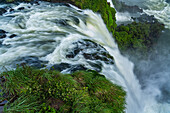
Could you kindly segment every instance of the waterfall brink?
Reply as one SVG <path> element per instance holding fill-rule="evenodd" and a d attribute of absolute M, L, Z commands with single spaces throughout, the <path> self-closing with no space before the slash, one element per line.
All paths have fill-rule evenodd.
<path fill-rule="evenodd" d="M 169 39 L 170 33 L 169 35 L 170 23 L 170 15 L 169 11 L 170 7 L 170 3 L 166 0 L 119 0 L 126 3 L 130 6 L 136 5 L 140 7 L 143 11 L 145 13 L 149 15 L 154 15 L 155 18 L 160 22 L 164 24 L 167 29 L 163 32 L 157 44 L 158 45 L 154 45 L 155 50 L 148 56 L 150 56 L 146 61 L 141 60 L 137 60 L 137 62 L 134 62 L 137 69 L 136 73 L 138 74 L 138 78 L 141 84 L 142 89 L 141 92 L 141 100 L 139 100 L 140 104 L 142 108 L 141 112 L 144 113 L 170 113 L 170 105 L 169 96 L 170 92 L 169 87 L 169 61 L 169 47 L 167 46 L 169 43 Z M 116 18 L 118 23 L 121 24 L 125 22 L 130 21 L 131 15 L 127 12 L 117 12 L 116 14 Z M 106 0 L 111 3 L 111 7 L 115 7 L 112 2 L 112 0 Z M 132 111 L 128 111 L 128 109 L 127 108 L 127 113 L 133 113 Z M 136 113 L 140 112 L 136 111 Z M 137 92 L 132 92 L 135 93 Z M 129 103 L 131 102 L 126 102 Z"/>
<path fill-rule="evenodd" d="M 8 32 L 7 37 L 2 40 L 2 45 L 0 49 L 0 65 L 12 67 L 13 66 L 9 65 L 21 59 L 27 59 L 31 57 L 40 59 L 39 60 L 48 62 L 47 66 L 52 64 L 67 63 L 76 65 L 80 64 L 90 69 L 95 69 L 89 62 L 96 64 L 100 64 L 102 66 L 101 73 L 105 75 L 110 80 L 114 83 L 122 86 L 127 92 L 127 113 L 135 113 L 141 111 L 142 105 L 139 101 L 141 99 L 141 95 L 140 86 L 138 82 L 133 73 L 133 63 L 126 58 L 121 55 L 115 42 L 113 38 L 107 29 L 100 15 L 98 15 L 89 10 L 81 10 L 73 6 L 69 7 L 62 5 L 50 5 L 49 3 L 41 2 L 40 5 L 34 5 L 21 3 L 20 5 L 16 6 L 12 6 L 14 10 L 13 12 L 7 11 L 9 12 L 5 13 L 0 23 L 0 28 Z M 67 57 L 69 53 L 74 53 L 74 49 L 77 47 L 75 43 L 79 44 L 84 43 L 83 40 L 87 39 L 101 45 L 105 49 L 99 48 L 93 48 L 79 52 L 78 54 L 71 58 Z M 105 52 L 103 51 L 108 51 L 110 55 L 114 57 L 115 64 L 111 63 L 108 63 L 110 59 L 108 59 L 108 62 L 98 59 L 87 59 L 83 53 L 90 54 L 98 54 L 102 57 L 101 53 Z M 24 7 L 24 11 L 18 11 L 19 7 Z M 16 37 L 12 38 L 8 38 L 12 34 L 16 34 Z M 65 70 L 63 72 L 67 73 L 69 71 Z"/>
<path fill-rule="evenodd" d="M 16 64 L 24 62 L 28 63 L 32 65 L 39 65 L 36 63 L 42 63 L 48 67 L 55 64 L 67 63 L 73 65 L 83 66 L 86 68 L 99 71 L 106 76 L 106 78 L 110 80 L 114 83 L 120 85 L 125 89 L 127 93 L 126 102 L 127 102 L 126 109 L 126 113 L 143 113 L 146 106 L 146 102 L 148 102 L 148 109 L 150 109 L 149 103 L 151 98 L 143 94 L 141 87 L 133 72 L 134 64 L 125 57 L 121 55 L 117 46 L 112 36 L 107 29 L 100 15 L 95 13 L 90 10 L 82 10 L 70 5 L 70 6 L 63 4 L 52 4 L 44 2 L 39 2 L 39 4 L 34 4 L 34 5 L 23 3 L 18 5 L 12 4 L 6 4 L 4 7 L 8 6 L 7 12 L 0 16 L 0 29 L 6 31 L 5 38 L 0 39 L 0 68 L 2 72 L 4 66 L 10 68 L 15 68 Z M 71 68 L 70 66 L 62 71 L 62 73 L 70 73 Z M 112 56 L 114 60 L 107 57 L 108 54 Z M 151 112 L 145 112 L 148 113 L 153 113 Z"/>
<path fill-rule="evenodd" d="M 91 11 L 87 10 L 85 10 L 84 13 L 90 16 L 89 17 L 87 20 L 86 25 L 83 23 L 82 22 L 79 26 L 75 26 L 79 31 L 92 38 L 90 39 L 92 40 L 99 43 L 100 44 L 114 57 L 115 63 L 115 67 L 114 65 L 110 65 L 104 64 L 103 63 L 102 74 L 106 75 L 106 77 L 114 83 L 115 83 L 124 87 L 127 92 L 127 113 L 134 113 L 138 112 L 139 113 L 141 112 L 142 113 L 142 102 L 140 101 L 142 97 L 141 93 L 140 86 L 137 79 L 136 79 L 134 74 L 133 71 L 134 66 L 132 62 L 131 62 L 126 58 L 121 55 L 117 46 L 117 45 L 114 40 L 110 33 L 108 31 L 101 17 Z"/>

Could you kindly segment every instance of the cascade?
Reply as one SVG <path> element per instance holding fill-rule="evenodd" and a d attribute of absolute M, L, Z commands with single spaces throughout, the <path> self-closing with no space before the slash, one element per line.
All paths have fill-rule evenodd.
<path fill-rule="evenodd" d="M 39 4 L 20 3 L 19 5 L 14 4 L 10 4 L 0 5 L 0 7 L 8 7 L 7 12 L 0 16 L 0 29 L 4 30 L 5 32 L 4 38 L 0 39 L 0 68 L 3 72 L 4 67 L 14 69 L 16 64 L 25 62 L 35 66 L 37 63 L 41 63 L 49 68 L 51 65 L 65 63 L 73 65 L 73 66 L 80 65 L 86 68 L 100 71 L 100 73 L 105 75 L 107 79 L 111 80 L 112 82 L 122 86 L 126 90 L 127 94 L 126 101 L 127 102 L 126 109 L 126 113 L 168 113 L 169 109 L 168 104 L 159 104 L 153 97 L 153 95 L 145 95 L 149 93 L 147 93 L 141 89 L 139 82 L 134 73 L 134 64 L 125 57 L 121 55 L 117 46 L 112 36 L 107 29 L 100 15 L 95 13 L 90 10 L 82 10 L 70 5 L 70 6 L 63 4 L 52 4 L 44 2 L 39 2 Z M 62 73 L 70 73 L 73 67 L 69 67 L 63 70 L 62 69 Z M 103 53 L 111 55 L 114 59 L 114 60 L 103 55 Z M 160 110 L 162 106 L 166 108 L 166 111 Z M 114 6 L 112 2 L 110 6 Z"/>

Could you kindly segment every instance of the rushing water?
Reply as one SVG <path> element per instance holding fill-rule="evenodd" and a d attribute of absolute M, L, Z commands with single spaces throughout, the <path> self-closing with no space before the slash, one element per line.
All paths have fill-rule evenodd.
<path fill-rule="evenodd" d="M 29 63 L 30 59 L 32 64 L 37 60 L 47 66 L 57 64 L 66 63 L 74 65 L 80 65 L 86 68 L 92 69 L 96 70 L 96 65 L 101 68 L 101 73 L 114 83 L 121 85 L 127 91 L 127 95 L 126 102 L 127 100 L 126 111 L 128 113 L 169 113 L 169 104 L 157 101 L 154 97 L 157 95 L 152 95 L 145 89 L 141 89 L 141 86 L 134 73 L 134 64 L 125 57 L 121 55 L 115 42 L 113 38 L 107 29 L 100 15 L 96 14 L 89 10 L 81 10 L 73 6 L 69 6 L 64 4 L 52 4 L 43 2 L 39 2 L 39 4 L 30 4 L 22 3 L 18 5 L 12 4 L 4 5 L 0 5 L 0 7 L 5 7 L 9 10 L 0 17 L 0 29 L 6 31 L 6 37 L 1 39 L 0 40 L 0 68 L 3 72 L 4 67 L 11 68 L 15 68 L 15 65 L 25 60 Z M 70 69 L 66 68 L 66 69 L 61 72 L 65 73 L 69 73 Z M 109 54 L 114 57 L 114 60 L 108 57 L 104 54 Z"/>
<path fill-rule="evenodd" d="M 166 29 L 163 31 L 161 36 L 158 41 L 154 46 L 154 51 L 151 52 L 146 60 L 141 60 L 137 58 L 132 55 L 130 55 L 130 59 L 132 59 L 135 64 L 135 74 L 136 74 L 142 88 L 143 95 L 144 99 L 140 101 L 144 102 L 143 112 L 146 113 L 170 113 L 170 88 L 169 84 L 170 78 L 170 70 L 169 72 L 170 64 L 170 49 L 169 45 L 170 41 L 170 2 L 167 0 L 120 0 L 131 6 L 136 5 L 143 9 L 143 12 L 149 15 L 154 15 L 155 18 L 159 21 L 165 24 Z M 119 16 L 120 12 L 118 12 L 117 16 L 118 22 L 120 22 L 125 21 L 125 22 L 129 21 L 130 12 L 121 12 L 121 13 L 126 15 L 122 16 Z"/>
<path fill-rule="evenodd" d="M 128 4 L 129 5 L 136 5 L 143 9 L 144 12 L 149 15 L 155 15 L 153 16 L 161 22 L 164 23 L 166 28 L 170 29 L 170 1 L 168 0 L 119 0 L 122 1 Z"/>

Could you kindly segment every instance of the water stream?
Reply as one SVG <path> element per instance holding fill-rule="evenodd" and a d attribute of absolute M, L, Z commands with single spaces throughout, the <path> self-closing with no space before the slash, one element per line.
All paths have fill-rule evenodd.
<path fill-rule="evenodd" d="M 26 3 L 14 4 L 10 4 L 0 5 L 0 7 L 5 7 L 8 11 L 1 16 L 0 17 L 0 29 L 5 31 L 5 37 L 0 39 L 0 66 L 1 72 L 7 69 L 11 69 L 16 68 L 16 64 L 25 62 L 31 65 L 38 66 L 37 62 L 49 67 L 52 65 L 58 65 L 62 63 L 69 64 L 75 66 L 77 65 L 82 67 L 99 71 L 107 77 L 110 80 L 114 83 L 122 86 L 127 92 L 126 103 L 127 101 L 126 110 L 127 113 L 169 113 L 170 109 L 169 104 L 164 104 L 160 103 L 154 98 L 155 96 L 147 94 L 146 90 L 141 89 L 141 85 L 139 81 L 134 73 L 134 64 L 125 57 L 121 55 L 112 35 L 108 31 L 100 15 L 95 13 L 90 10 L 81 10 L 73 6 L 64 4 L 52 4 L 44 2 L 39 2 L 39 4 L 30 4 Z M 67 66 L 70 68 L 66 68 L 61 72 L 66 73 L 70 73 L 73 67 Z M 159 110 L 163 108 L 161 107 L 165 108 L 163 112 Z M 158 110 L 154 109 L 155 106 Z M 107 57 L 110 55 L 111 57 Z"/>

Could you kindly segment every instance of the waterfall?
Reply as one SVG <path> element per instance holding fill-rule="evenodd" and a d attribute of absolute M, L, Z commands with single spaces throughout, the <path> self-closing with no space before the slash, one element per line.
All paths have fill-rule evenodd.
<path fill-rule="evenodd" d="M 42 63 L 48 67 L 55 64 L 67 63 L 73 65 L 80 65 L 86 68 L 94 70 L 100 70 L 99 67 L 101 67 L 100 73 L 105 75 L 110 81 L 123 87 L 127 93 L 126 102 L 127 102 L 126 109 L 126 113 L 145 113 L 153 113 L 148 111 L 153 108 L 149 106 L 152 99 L 155 100 L 149 96 L 144 95 L 144 93 L 141 89 L 141 87 L 134 73 L 134 64 L 125 57 L 121 55 L 112 35 L 108 31 L 100 15 L 95 13 L 90 10 L 82 10 L 75 7 L 71 5 L 70 6 L 63 4 L 52 4 L 45 2 L 39 2 L 39 4 L 20 3 L 19 5 L 13 4 L 7 4 L 7 12 L 0 16 L 0 29 L 6 31 L 5 38 L 0 39 L 0 68 L 3 72 L 4 66 L 11 69 L 15 67 L 16 64 L 24 62 L 29 63 L 35 66 L 35 62 Z M 70 73 L 70 69 L 67 68 L 62 71 L 62 73 Z M 114 60 L 103 55 L 104 54 L 109 54 L 113 56 Z M 144 110 L 147 106 L 149 110 Z"/>
<path fill-rule="evenodd" d="M 141 94 L 143 99 L 138 101 L 143 102 L 142 111 L 144 113 L 170 113 L 170 106 L 169 102 L 170 102 L 169 96 L 170 98 L 169 81 L 170 80 L 169 73 L 169 58 L 170 49 L 168 45 L 170 40 L 169 39 L 170 35 L 169 31 L 170 27 L 169 22 L 170 24 L 170 12 L 169 14 L 170 4 L 165 0 L 119 0 L 126 3 L 130 6 L 136 5 L 142 8 L 143 12 L 149 15 L 152 15 L 162 23 L 165 24 L 165 27 L 168 28 L 163 31 L 161 36 L 156 45 L 154 45 L 154 51 L 149 54 L 149 58 L 146 60 L 140 60 L 139 62 L 139 59 L 133 58 L 131 59 L 135 59 L 134 62 L 136 66 L 137 70 L 138 78 L 141 84 L 142 90 L 142 94 Z M 123 17 L 119 16 L 118 17 L 119 12 L 117 12 L 116 17 L 117 21 L 121 23 L 123 23 L 122 19 L 126 21 L 129 20 L 124 18 L 131 18 L 129 13 L 127 12 L 120 12 L 125 15 Z M 112 2 L 112 0 L 108 0 L 113 8 L 114 8 L 114 6 Z M 130 112 L 128 111 L 128 113 L 132 113 Z"/>

